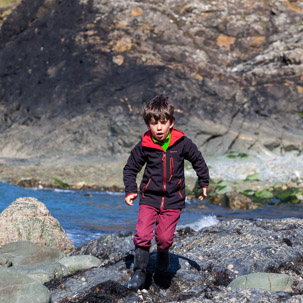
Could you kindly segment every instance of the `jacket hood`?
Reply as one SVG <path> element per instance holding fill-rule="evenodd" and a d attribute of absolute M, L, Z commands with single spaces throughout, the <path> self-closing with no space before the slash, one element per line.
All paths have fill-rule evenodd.
<path fill-rule="evenodd" d="M 142 138 L 142 146 L 146 147 L 151 148 L 157 149 L 163 151 L 163 149 L 159 144 L 155 143 L 152 139 L 152 135 L 150 130 L 146 131 L 148 132 L 145 132 Z M 174 128 L 172 128 L 171 133 L 171 139 L 168 148 L 174 144 L 180 139 L 186 135 L 181 131 L 178 130 Z"/>

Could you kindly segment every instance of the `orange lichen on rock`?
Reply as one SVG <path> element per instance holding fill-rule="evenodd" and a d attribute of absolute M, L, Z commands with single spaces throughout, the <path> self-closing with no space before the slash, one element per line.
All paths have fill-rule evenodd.
<path fill-rule="evenodd" d="M 228 36 L 221 34 L 217 37 L 217 45 L 219 46 L 223 46 L 226 50 L 230 50 L 230 46 L 235 43 L 236 38 L 234 37 Z"/>
<path fill-rule="evenodd" d="M 131 11 L 131 16 L 136 17 L 141 15 L 142 13 L 142 12 L 140 8 L 136 8 Z"/>
<path fill-rule="evenodd" d="M 296 12 L 303 12 L 303 7 L 302 3 L 295 2 L 291 1 L 287 1 L 286 4 L 288 8 L 289 9 Z"/>
<path fill-rule="evenodd" d="M 118 40 L 113 48 L 114 51 L 119 52 L 123 52 L 131 49 L 132 47 L 132 42 L 130 38 L 128 37 L 123 37 L 119 40 Z"/>
<path fill-rule="evenodd" d="M 303 90 L 303 87 L 301 86 L 297 86 L 297 89 L 298 93 L 302 94 Z"/>

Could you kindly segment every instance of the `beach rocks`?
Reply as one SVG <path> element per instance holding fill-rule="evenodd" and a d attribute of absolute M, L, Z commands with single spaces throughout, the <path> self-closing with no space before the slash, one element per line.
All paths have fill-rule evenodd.
<path fill-rule="evenodd" d="M 77 272 L 65 278 L 55 279 L 45 284 L 50 289 L 52 301 L 60 303 L 69 302 L 94 302 L 93 299 L 101 298 L 118 302 L 200 302 L 204 303 L 239 302 L 255 302 L 282 303 L 300 302 L 303 297 L 302 281 L 303 277 L 303 257 L 302 253 L 303 237 L 303 220 L 290 218 L 279 220 L 240 220 L 224 221 L 196 232 L 188 228 L 178 230 L 175 234 L 175 241 L 170 250 L 170 264 L 167 272 L 161 275 L 155 275 L 156 255 L 156 245 L 152 245 L 144 290 L 134 293 L 127 291 L 122 285 L 131 278 L 133 262 L 133 233 L 119 233 L 108 236 L 103 236 L 96 240 L 88 242 L 76 250 L 74 254 L 85 252 L 98 255 L 101 260 L 101 265 L 97 268 Z M 233 287 L 240 278 L 240 285 Z M 243 286 L 247 289 L 239 288 Z"/>
<path fill-rule="evenodd" d="M 65 252 L 70 252 L 74 247 L 72 243 L 68 238 L 64 230 L 58 221 L 51 215 L 49 211 L 43 203 L 34 198 L 26 197 L 28 198 L 20 198 L 10 204 L 0 215 L 0 228 L 1 232 L 0 239 L 0 244 L 3 245 L 7 243 L 25 240 L 44 246 L 55 247 Z"/>
<path fill-rule="evenodd" d="M 60 249 L 45 247 L 41 247 L 33 243 L 26 241 L 10 243 L 0 247 L 0 259 L 2 263 L 0 267 L 0 271 L 1 279 L 0 284 L 1 302 L 9 303 L 22 301 L 25 302 L 49 303 L 50 294 L 47 288 L 41 284 L 57 279 L 64 278 L 80 270 L 87 270 L 99 266 L 101 262 L 95 257 L 87 255 L 66 257 Z M 92 281 L 97 281 L 94 285 L 99 283 L 98 277 L 93 275 Z M 112 277 L 109 271 L 102 279 Z"/>

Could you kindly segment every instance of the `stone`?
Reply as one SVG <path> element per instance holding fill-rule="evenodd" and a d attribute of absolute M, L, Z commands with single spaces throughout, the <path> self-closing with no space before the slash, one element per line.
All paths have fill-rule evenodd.
<path fill-rule="evenodd" d="M 0 277 L 1 275 L 0 284 L 0 292 L 1 296 L 0 299 L 1 303 L 11 303 L 15 302 L 30 303 L 49 303 L 50 299 L 50 292 L 46 287 L 34 280 L 19 272 L 15 270 L 0 266 Z"/>
<path fill-rule="evenodd" d="M 225 201 L 227 206 L 233 209 L 250 209 L 252 208 L 254 203 L 253 202 L 252 200 L 243 194 L 235 192 L 228 192 L 224 194 Z"/>
<path fill-rule="evenodd" d="M 34 264 L 42 262 L 52 262 L 61 259 L 66 255 L 60 250 L 55 248 L 39 246 L 31 242 L 27 241 L 18 241 L 20 242 L 15 242 L 4 245 L 0 247 L 0 256 L 5 259 L 13 265 L 13 266 Z"/>
<path fill-rule="evenodd" d="M 68 269 L 69 273 L 72 274 L 77 271 L 80 270 L 84 270 L 92 268 L 101 265 L 101 261 L 97 258 L 93 256 L 87 255 L 80 255 L 76 256 L 71 256 L 60 259 L 58 262 Z"/>
<path fill-rule="evenodd" d="M 284 274 L 268 273 L 256 272 L 258 273 L 252 273 L 247 275 L 241 276 L 232 281 L 228 286 L 234 289 L 241 289 L 254 288 L 267 290 L 272 291 L 279 291 L 292 292 L 293 278 L 288 275 Z"/>
<path fill-rule="evenodd" d="M 62 264 L 58 262 L 53 262 L 51 263 L 37 263 L 29 265 L 21 265 L 10 267 L 13 269 L 21 273 L 22 273 L 36 281 L 42 284 L 51 280 L 51 279 L 55 279 L 63 277 L 69 274 L 70 273 L 68 269 Z"/>
<path fill-rule="evenodd" d="M 0 228 L 1 232 L 0 239 L 0 245 L 23 240 L 30 241 L 38 245 L 58 248 L 64 252 L 70 252 L 74 247 L 72 243 L 68 238 L 64 230 L 57 219 L 52 216 L 49 211 L 43 203 L 34 198 L 27 197 L 25 198 L 20 198 L 10 204 L 0 215 Z"/>

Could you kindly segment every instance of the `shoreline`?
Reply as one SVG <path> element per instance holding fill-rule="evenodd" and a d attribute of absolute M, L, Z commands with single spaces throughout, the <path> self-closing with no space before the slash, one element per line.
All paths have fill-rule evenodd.
<path fill-rule="evenodd" d="M 122 176 L 122 172 L 125 161 L 125 157 L 115 158 L 105 158 L 101 159 L 85 157 L 74 157 L 69 159 L 60 159 L 56 161 L 55 159 L 18 159 L 0 158 L 0 181 L 27 188 L 55 188 L 77 190 L 94 190 L 120 192 L 124 191 Z M 270 188 L 280 187 L 284 188 L 295 187 L 303 187 L 303 155 L 297 155 L 289 153 L 283 156 L 274 154 L 250 155 L 242 153 L 229 153 L 231 154 L 217 156 L 205 157 L 206 162 L 209 166 L 211 179 L 209 191 L 211 193 L 214 189 L 214 184 L 226 186 L 226 190 L 240 192 L 247 190 L 259 191 Z M 185 172 L 187 191 L 187 196 L 193 196 L 195 189 L 196 175 L 189 162 L 185 163 Z M 138 185 L 141 179 L 142 173 L 139 173 L 137 180 Z"/>

